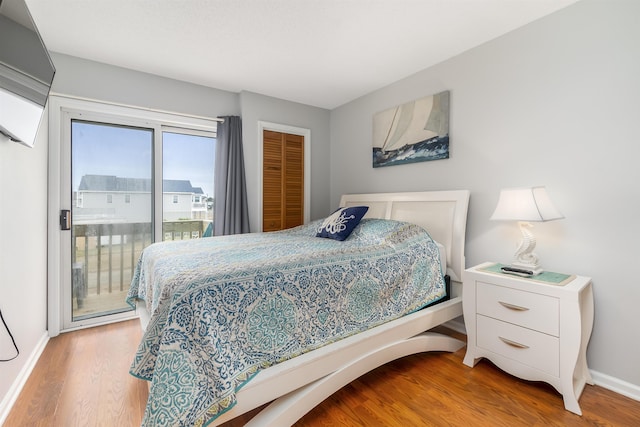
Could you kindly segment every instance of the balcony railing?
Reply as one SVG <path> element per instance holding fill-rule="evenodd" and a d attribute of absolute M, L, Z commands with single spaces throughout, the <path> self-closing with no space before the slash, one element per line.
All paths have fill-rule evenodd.
<path fill-rule="evenodd" d="M 184 240 L 198 238 L 202 237 L 208 225 L 211 221 L 195 220 L 180 220 L 182 221 L 163 222 L 163 240 Z"/>
<path fill-rule="evenodd" d="M 151 243 L 151 223 L 105 223 L 101 224 L 73 224 L 72 271 L 73 293 L 77 309 L 82 309 L 85 299 L 107 294 L 118 294 L 126 295 L 139 257 L 143 249 Z M 198 238 L 202 237 L 210 221 L 196 220 L 163 222 L 163 240 L 182 240 Z"/>

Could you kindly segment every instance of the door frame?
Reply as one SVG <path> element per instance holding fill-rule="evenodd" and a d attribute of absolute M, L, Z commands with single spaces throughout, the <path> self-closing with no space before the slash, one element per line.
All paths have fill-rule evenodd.
<path fill-rule="evenodd" d="M 263 218 L 263 170 L 264 166 L 263 157 L 264 131 L 272 131 L 303 136 L 304 140 L 304 214 L 303 220 L 305 224 L 310 221 L 311 165 L 311 131 L 310 129 L 275 123 L 263 121 L 258 121 L 258 143 L 257 152 L 259 161 L 258 182 L 258 196 L 257 201 L 259 220 L 260 218 L 258 231 L 263 231 L 262 216 Z"/>
<path fill-rule="evenodd" d="M 62 125 L 66 111 L 80 111 L 87 115 L 97 114 L 103 117 L 111 116 L 151 128 L 155 128 L 155 149 L 162 149 L 162 129 L 185 128 L 191 130 L 216 131 L 215 123 L 218 119 L 161 111 L 58 94 L 52 94 L 48 101 L 49 116 L 48 151 L 49 178 L 48 191 L 48 240 L 47 305 L 48 309 L 47 326 L 49 337 L 55 337 L 62 332 L 135 318 L 139 315 L 136 310 L 73 323 L 73 327 L 65 326 L 66 307 L 64 286 L 71 283 L 70 262 L 68 269 L 63 268 L 67 249 L 65 245 L 66 235 L 62 235 L 71 231 L 60 231 L 60 210 L 70 208 L 71 196 L 67 201 L 63 201 L 63 195 L 66 188 L 62 178 L 71 171 L 70 156 L 63 156 L 63 139 L 66 131 Z M 153 215 L 154 236 L 162 236 L 162 198 L 154 197 Z M 155 155 L 153 173 L 155 179 L 154 194 L 162 194 L 162 156 Z"/>

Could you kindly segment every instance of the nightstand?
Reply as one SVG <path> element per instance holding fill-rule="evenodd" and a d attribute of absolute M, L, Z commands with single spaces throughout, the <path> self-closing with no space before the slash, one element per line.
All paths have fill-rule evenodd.
<path fill-rule="evenodd" d="M 463 364 L 472 367 L 484 356 L 501 369 L 522 379 L 547 382 L 563 395 L 565 409 L 582 416 L 578 400 L 586 383 L 594 384 L 587 367 L 586 350 L 593 326 L 594 310 L 592 283 L 589 277 L 560 275 L 552 273 L 526 278 L 501 273 L 496 263 L 484 263 L 463 271 L 463 312 L 467 335 L 467 349 Z M 551 283 L 541 280 L 550 276 Z"/>

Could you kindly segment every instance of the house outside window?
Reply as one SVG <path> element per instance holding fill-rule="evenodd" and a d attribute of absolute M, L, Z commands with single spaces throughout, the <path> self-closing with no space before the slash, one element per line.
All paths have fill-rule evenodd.
<path fill-rule="evenodd" d="M 107 218 L 114 221 L 120 221 L 124 218 L 128 222 L 132 223 L 141 222 L 148 222 L 148 212 L 138 207 L 149 205 L 151 196 L 152 180 L 144 178 L 121 177 L 108 175 L 83 175 L 79 185 L 79 191 L 75 193 L 73 201 L 75 208 L 76 219 L 96 221 L 95 211 L 107 209 L 98 219 L 103 220 Z M 201 187 L 194 187 L 189 180 L 163 180 L 163 193 L 162 201 L 164 222 L 188 220 L 212 220 L 211 212 L 207 210 L 207 198 Z M 199 199 L 199 204 L 193 201 Z"/>

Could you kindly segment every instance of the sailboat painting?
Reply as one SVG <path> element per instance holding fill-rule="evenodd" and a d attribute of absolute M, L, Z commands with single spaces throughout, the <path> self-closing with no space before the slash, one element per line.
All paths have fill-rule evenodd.
<path fill-rule="evenodd" d="M 449 158 L 449 90 L 409 102 L 375 114 L 373 120 L 373 168 L 378 167 L 396 165 Z"/>

